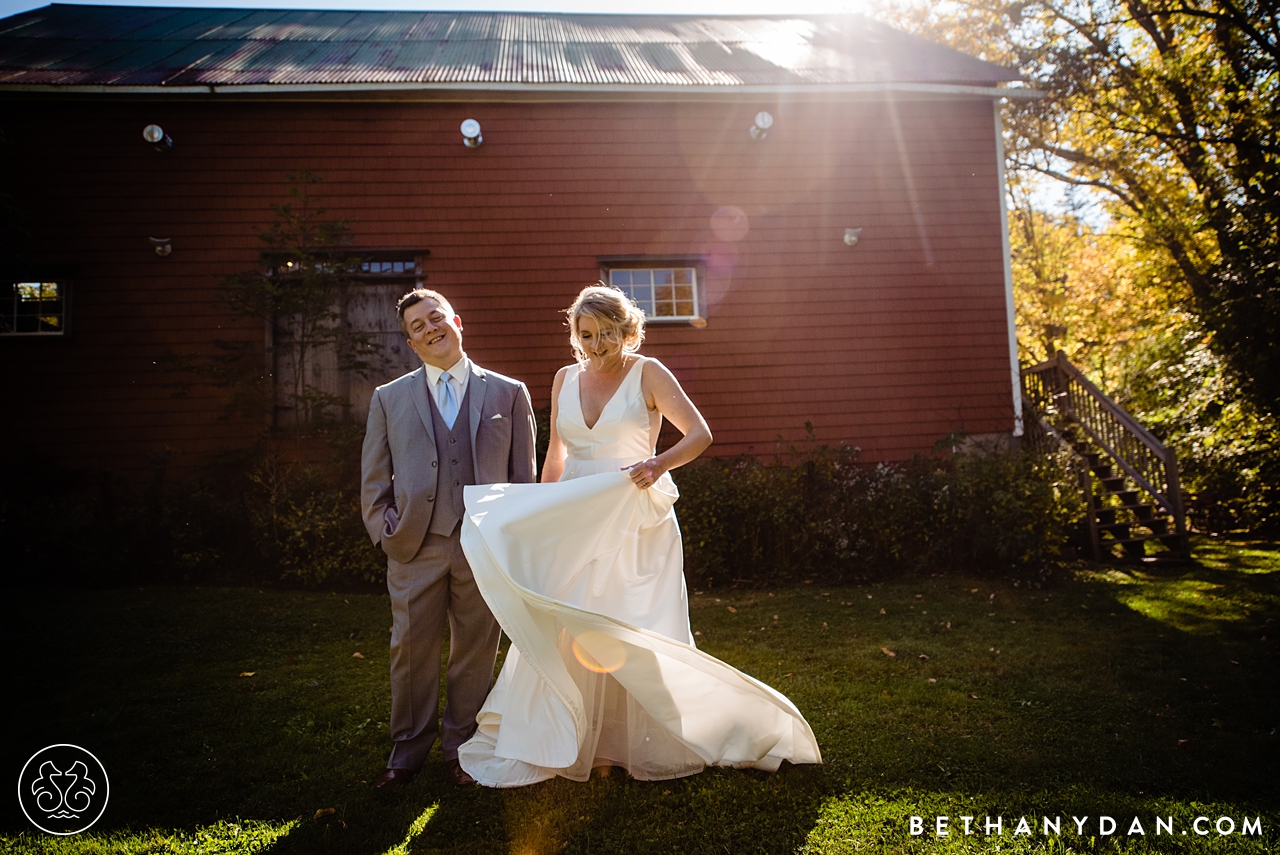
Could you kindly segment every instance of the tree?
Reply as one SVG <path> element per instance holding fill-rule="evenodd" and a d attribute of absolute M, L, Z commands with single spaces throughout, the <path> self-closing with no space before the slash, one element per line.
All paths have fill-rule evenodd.
<path fill-rule="evenodd" d="M 1053 215 L 1036 209 L 1016 181 L 1010 188 L 1014 203 L 1009 219 L 1020 362 L 1029 365 L 1049 359 L 1060 349 L 1105 390 L 1124 390 L 1132 364 L 1144 361 L 1142 354 L 1188 323 L 1181 307 L 1185 293 L 1178 282 L 1164 281 L 1165 268 L 1124 237 L 1098 230 L 1074 214 Z"/>
<path fill-rule="evenodd" d="M 1040 174 L 1107 194 L 1118 231 L 1137 245 L 1161 252 L 1171 274 L 1186 285 L 1189 306 L 1212 337 L 1213 349 L 1254 404 L 1265 413 L 1280 414 L 1280 84 L 1280 28 L 1276 3 L 1264 0 L 1037 0 L 1008 4 L 995 0 L 962 0 L 957 4 L 900 13 L 897 20 L 922 33 L 1018 69 L 1047 97 L 1009 104 L 1006 115 L 1011 172 Z"/>
<path fill-rule="evenodd" d="M 316 203 L 315 188 L 322 180 L 305 168 L 290 176 L 289 201 L 271 205 L 275 220 L 257 235 L 265 246 L 260 264 L 227 277 L 219 284 L 225 306 L 237 315 L 263 323 L 267 333 L 265 364 L 256 345 L 248 342 L 217 341 L 218 352 L 181 359 L 180 367 L 227 391 L 230 408 L 260 414 L 270 429 L 329 430 L 340 424 L 351 403 L 314 379 L 317 360 L 329 360 L 335 370 L 367 377 L 380 359 L 369 332 L 354 329 L 347 320 L 347 304 L 361 260 L 347 250 L 349 227 L 347 220 L 326 219 L 327 209 Z"/>

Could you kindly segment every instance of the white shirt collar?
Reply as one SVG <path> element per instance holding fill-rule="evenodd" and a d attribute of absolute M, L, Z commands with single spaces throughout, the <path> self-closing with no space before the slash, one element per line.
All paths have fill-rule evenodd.
<path fill-rule="evenodd" d="M 464 353 L 458 361 L 447 369 L 457 388 L 460 389 L 465 386 L 470 372 L 469 360 Z M 433 390 L 437 388 L 441 375 L 447 370 L 423 362 L 426 371 L 428 383 Z"/>

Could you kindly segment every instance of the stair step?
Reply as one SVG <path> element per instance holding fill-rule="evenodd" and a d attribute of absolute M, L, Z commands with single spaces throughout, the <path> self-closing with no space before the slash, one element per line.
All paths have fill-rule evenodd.
<path fill-rule="evenodd" d="M 1098 525 L 1099 532 L 1112 535 L 1112 539 L 1116 541 L 1127 537 L 1130 533 L 1130 523 L 1103 523 Z"/>
<path fill-rule="evenodd" d="M 1125 478 L 1122 476 L 1111 476 L 1107 477 L 1100 477 L 1100 480 L 1105 490 L 1110 493 L 1117 493 L 1123 491 L 1125 486 Z"/>
<path fill-rule="evenodd" d="M 1101 525 L 1108 525 L 1116 522 L 1116 517 L 1117 509 L 1113 508 L 1101 508 L 1095 511 L 1095 515 L 1097 522 Z"/>
<path fill-rule="evenodd" d="M 1132 535 L 1128 537 L 1120 538 L 1109 538 L 1100 540 L 1103 546 L 1126 545 L 1140 543 L 1145 543 L 1151 541 L 1158 541 L 1162 544 L 1171 548 L 1171 542 L 1176 543 L 1180 542 L 1180 537 L 1176 535 Z"/>

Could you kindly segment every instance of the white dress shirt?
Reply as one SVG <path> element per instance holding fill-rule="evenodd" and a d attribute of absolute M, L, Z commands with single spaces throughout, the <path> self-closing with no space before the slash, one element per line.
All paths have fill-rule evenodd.
<path fill-rule="evenodd" d="M 468 358 L 464 354 L 455 364 L 447 369 L 450 376 L 449 382 L 453 389 L 459 406 L 460 413 L 470 374 L 470 364 Z M 440 394 L 441 394 L 440 378 L 446 369 L 439 368 L 424 362 L 427 376 L 428 386 L 438 409 L 442 409 Z"/>

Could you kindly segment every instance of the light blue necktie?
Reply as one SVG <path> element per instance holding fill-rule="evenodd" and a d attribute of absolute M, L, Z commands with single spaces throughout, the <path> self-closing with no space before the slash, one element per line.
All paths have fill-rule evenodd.
<path fill-rule="evenodd" d="M 447 371 L 442 373 L 440 377 L 441 391 L 438 402 L 441 415 L 448 427 L 452 429 L 457 417 L 459 408 L 456 394 L 450 382 L 451 376 Z"/>

